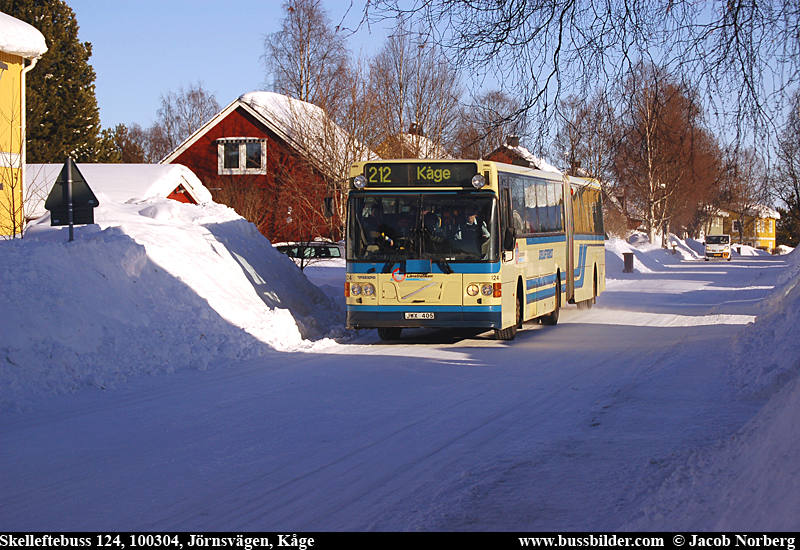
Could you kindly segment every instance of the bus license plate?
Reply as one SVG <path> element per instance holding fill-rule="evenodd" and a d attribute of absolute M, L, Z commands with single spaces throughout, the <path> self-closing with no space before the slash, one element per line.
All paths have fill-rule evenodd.
<path fill-rule="evenodd" d="M 405 320 L 430 320 L 434 319 L 434 312 L 405 312 Z"/>

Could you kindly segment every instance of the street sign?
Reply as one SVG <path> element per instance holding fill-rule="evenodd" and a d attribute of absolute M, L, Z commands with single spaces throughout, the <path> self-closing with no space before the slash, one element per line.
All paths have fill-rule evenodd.
<path fill-rule="evenodd" d="M 45 207 L 51 214 L 51 226 L 57 226 L 70 225 L 70 240 L 72 240 L 71 227 L 76 224 L 94 224 L 93 210 L 99 203 L 97 199 L 89 187 L 85 179 L 72 159 L 67 159 L 45 203 Z"/>

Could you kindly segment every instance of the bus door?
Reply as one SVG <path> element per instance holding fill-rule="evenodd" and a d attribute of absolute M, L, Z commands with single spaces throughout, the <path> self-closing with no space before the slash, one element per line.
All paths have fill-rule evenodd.
<path fill-rule="evenodd" d="M 501 234 L 502 260 L 503 264 L 515 262 L 516 237 L 513 238 L 514 243 L 506 242 L 507 238 L 507 233 L 509 229 L 513 231 L 513 226 L 511 222 L 511 199 L 510 188 L 506 185 L 500 189 L 500 204 L 501 226 Z M 508 247 L 509 243 L 512 246 Z"/>
<path fill-rule="evenodd" d="M 518 250 L 515 230 L 512 219 L 512 210 L 511 193 L 507 178 L 500 178 L 500 226 L 501 248 L 502 313 L 502 321 L 504 326 L 513 323 L 516 312 L 517 288 L 517 259 Z M 523 285 L 523 293 L 521 301 L 523 309 L 522 314 L 523 319 L 528 318 L 526 299 Z"/>
<path fill-rule="evenodd" d="M 564 305 L 574 298 L 574 280 L 575 262 L 574 239 L 573 196 L 572 187 L 569 178 L 566 174 L 563 178 L 563 186 L 564 204 L 563 208 L 564 226 L 567 250 L 565 272 L 562 276 L 565 280 L 565 287 L 566 297 L 562 305 Z"/>

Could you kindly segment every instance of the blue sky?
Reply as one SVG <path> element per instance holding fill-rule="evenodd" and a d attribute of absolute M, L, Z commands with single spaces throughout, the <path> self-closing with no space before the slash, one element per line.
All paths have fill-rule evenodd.
<path fill-rule="evenodd" d="M 78 39 L 92 43 L 93 51 L 90 61 L 96 73 L 96 94 L 103 128 L 112 127 L 120 123 L 148 126 L 155 120 L 161 94 L 198 81 L 214 94 L 222 107 L 243 93 L 264 88 L 265 70 L 261 60 L 264 36 L 278 30 L 283 13 L 281 0 L 238 0 L 232 3 L 212 0 L 65 0 L 75 12 L 80 29 Z M 324 0 L 333 24 L 339 23 L 350 8 L 350 13 L 344 21 L 346 27 L 355 28 L 362 15 L 363 0 L 344 0 Z M 372 48 L 383 43 L 386 33 L 374 25 L 369 33 L 364 29 L 350 39 L 352 50 Z"/>

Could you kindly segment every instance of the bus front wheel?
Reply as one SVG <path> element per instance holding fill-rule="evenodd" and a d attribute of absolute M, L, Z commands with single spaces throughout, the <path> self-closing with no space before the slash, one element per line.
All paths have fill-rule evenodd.
<path fill-rule="evenodd" d="M 516 301 L 516 311 L 515 324 L 504 329 L 495 329 L 495 336 L 497 340 L 510 341 L 514 339 L 517 333 L 517 327 L 521 324 L 522 316 L 520 299 L 521 301 L 521 293 L 518 292 L 518 295 Z"/>
<path fill-rule="evenodd" d="M 399 339 L 403 328 L 395 327 L 381 327 L 377 329 L 380 339 L 386 341 L 396 340 Z"/>

